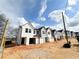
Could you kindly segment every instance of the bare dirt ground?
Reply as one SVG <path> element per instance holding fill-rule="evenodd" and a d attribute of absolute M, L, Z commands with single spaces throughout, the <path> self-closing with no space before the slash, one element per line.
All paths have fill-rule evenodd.
<path fill-rule="evenodd" d="M 35 45 L 23 46 L 17 46 L 9 48 L 5 48 L 3 57 L 5 57 L 2 59 L 79 59 L 79 43 L 75 40 L 77 39 L 69 39 L 71 42 L 72 47 L 70 48 L 62 48 L 63 44 L 67 42 L 66 41 L 65 39 L 55 42 L 49 43 L 47 43 Z"/>

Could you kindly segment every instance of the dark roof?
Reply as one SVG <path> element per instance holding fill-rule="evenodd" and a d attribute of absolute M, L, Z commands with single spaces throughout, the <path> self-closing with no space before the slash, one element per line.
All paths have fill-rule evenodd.
<path fill-rule="evenodd" d="M 53 30 L 49 27 L 47 28 L 46 29 L 46 30 L 51 29 L 49 30 Z"/>
<path fill-rule="evenodd" d="M 58 32 L 62 32 L 63 30 L 62 28 L 61 30 L 57 30 Z"/>
<path fill-rule="evenodd" d="M 51 30 L 54 31 L 56 31 L 56 29 Z"/>
<path fill-rule="evenodd" d="M 60 30 L 58 30 L 56 31 L 61 32 L 65 30 L 62 29 Z M 66 29 L 67 32 L 71 32 L 73 31 L 67 30 Z"/>
<path fill-rule="evenodd" d="M 41 30 L 41 29 L 46 27 L 43 26 L 37 29 L 40 30 Z"/>

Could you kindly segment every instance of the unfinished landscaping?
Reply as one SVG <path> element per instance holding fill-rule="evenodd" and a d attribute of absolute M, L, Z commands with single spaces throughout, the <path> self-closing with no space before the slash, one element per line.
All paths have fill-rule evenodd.
<path fill-rule="evenodd" d="M 69 39 L 71 42 L 72 47 L 70 48 L 64 48 L 62 47 L 65 42 L 66 44 L 66 40 L 64 39 L 59 41 L 53 42 L 50 43 L 50 42 L 42 44 L 34 45 L 35 44 L 29 45 L 25 45 L 17 46 L 9 48 L 5 48 L 3 57 L 5 57 L 2 59 L 79 59 L 79 43 L 75 40 L 77 39 Z"/>

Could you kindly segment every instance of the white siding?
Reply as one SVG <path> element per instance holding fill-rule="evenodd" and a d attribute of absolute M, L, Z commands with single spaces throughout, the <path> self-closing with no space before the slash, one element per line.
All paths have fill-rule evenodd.
<path fill-rule="evenodd" d="M 46 36 L 47 32 L 46 34 L 46 30 L 47 29 L 43 28 L 41 30 L 41 37 L 44 38 L 48 36 Z M 43 32 L 44 30 L 44 34 Z"/>
<path fill-rule="evenodd" d="M 54 42 L 54 39 L 52 35 L 51 29 L 47 29 L 47 35 L 48 39 L 50 42 Z"/>
<path fill-rule="evenodd" d="M 46 30 L 47 29 L 43 28 L 41 30 L 41 36 L 40 41 L 41 43 L 45 43 L 45 39 L 47 36 Z M 44 33 L 43 34 L 43 32 L 44 32 Z"/>
<path fill-rule="evenodd" d="M 22 33 L 21 37 L 33 37 L 34 33 L 34 29 L 28 24 L 24 25 L 26 26 L 22 26 Z M 31 29 L 31 33 L 27 32 L 29 33 L 24 32 L 26 31 L 26 28 Z"/>

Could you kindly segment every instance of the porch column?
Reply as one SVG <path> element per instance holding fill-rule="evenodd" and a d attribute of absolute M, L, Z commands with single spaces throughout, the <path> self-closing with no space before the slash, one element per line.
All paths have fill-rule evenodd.
<path fill-rule="evenodd" d="M 26 40 L 26 45 L 29 45 L 29 39 L 31 38 L 27 37 Z"/>
<path fill-rule="evenodd" d="M 36 44 L 39 44 L 39 40 L 40 39 L 36 38 Z"/>

